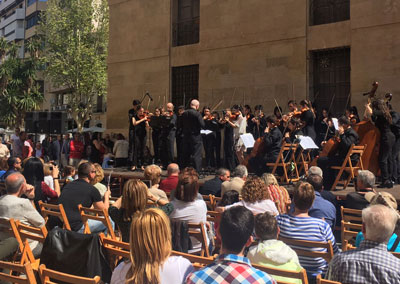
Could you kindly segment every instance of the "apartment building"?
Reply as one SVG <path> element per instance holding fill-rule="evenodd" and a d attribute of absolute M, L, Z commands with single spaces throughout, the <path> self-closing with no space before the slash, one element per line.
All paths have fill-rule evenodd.
<path fill-rule="evenodd" d="M 236 104 L 262 104 L 266 113 L 272 113 L 276 100 L 284 109 L 289 99 L 301 100 L 307 98 L 317 103 L 318 109 L 329 106 L 334 96 L 332 111 L 336 114 L 343 113 L 347 104 L 356 105 L 361 113 L 366 100 L 362 93 L 369 91 L 374 80 L 379 81 L 378 96 L 388 92 L 395 94 L 400 90 L 398 79 L 400 72 L 400 0 L 284 0 L 276 1 L 254 0 L 228 0 L 224 1 L 196 0 L 156 0 L 148 1 L 126 0 L 109 0 L 110 10 L 109 82 L 107 118 L 107 126 L 114 131 L 124 131 L 128 126 L 127 114 L 133 99 L 141 99 L 145 91 L 149 91 L 154 100 L 149 105 L 150 110 L 166 101 L 172 101 L 177 105 L 186 104 L 192 98 L 198 98 L 202 105 L 214 106 L 221 100 L 220 109 Z M 400 109 L 400 98 L 395 95 L 392 102 L 396 109 Z"/>

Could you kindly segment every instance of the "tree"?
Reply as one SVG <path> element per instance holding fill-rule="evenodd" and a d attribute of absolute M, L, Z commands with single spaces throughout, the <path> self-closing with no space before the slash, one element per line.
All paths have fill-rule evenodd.
<path fill-rule="evenodd" d="M 43 101 L 44 97 L 40 90 L 40 86 L 37 81 L 37 73 L 44 64 L 40 57 L 40 51 L 41 47 L 40 42 L 37 38 L 33 38 L 26 43 L 24 51 L 29 54 L 24 58 L 18 57 L 19 46 L 11 42 L 7 42 L 5 38 L 0 38 L 0 119 L 8 125 L 18 127 L 22 126 L 26 112 L 32 111 L 39 108 L 39 106 Z"/>
<path fill-rule="evenodd" d="M 41 32 L 45 37 L 45 44 L 46 74 L 55 88 L 65 88 L 70 97 L 68 110 L 77 124 L 78 130 L 82 131 L 84 122 L 90 119 L 94 105 L 97 101 L 97 96 L 102 96 L 106 94 L 107 84 L 107 67 L 108 33 L 109 21 L 107 0 L 48 0 L 47 9 L 43 13 L 40 24 Z"/>

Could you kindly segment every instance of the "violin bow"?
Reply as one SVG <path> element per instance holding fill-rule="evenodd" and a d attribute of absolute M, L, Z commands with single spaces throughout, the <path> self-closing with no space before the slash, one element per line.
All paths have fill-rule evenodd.
<path fill-rule="evenodd" d="M 223 100 L 221 100 L 217 103 L 218 104 L 214 106 L 210 111 L 211 114 L 213 112 L 222 104 Z"/>
<path fill-rule="evenodd" d="M 230 109 L 233 105 L 233 101 L 235 96 L 236 90 L 236 86 L 233 93 L 233 94 L 231 98 L 231 101 L 229 107 Z"/>

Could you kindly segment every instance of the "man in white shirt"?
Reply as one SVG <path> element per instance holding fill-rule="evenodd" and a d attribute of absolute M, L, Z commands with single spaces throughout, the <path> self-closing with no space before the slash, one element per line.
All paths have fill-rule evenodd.
<path fill-rule="evenodd" d="M 16 156 L 21 156 L 22 154 L 22 148 L 20 153 L 19 151 L 18 153 L 19 149 L 19 140 L 20 128 L 16 128 L 15 131 L 15 133 L 11 135 L 11 141 L 13 154 L 14 158 Z"/>

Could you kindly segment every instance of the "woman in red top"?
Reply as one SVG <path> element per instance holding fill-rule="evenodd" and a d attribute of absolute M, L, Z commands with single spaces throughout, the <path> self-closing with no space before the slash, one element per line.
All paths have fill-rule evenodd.
<path fill-rule="evenodd" d="M 79 140 L 80 136 L 78 133 L 75 133 L 74 135 L 74 139 L 70 141 L 69 148 L 69 165 L 76 167 L 77 167 L 82 157 L 84 150 L 84 146 L 83 142 Z"/>

